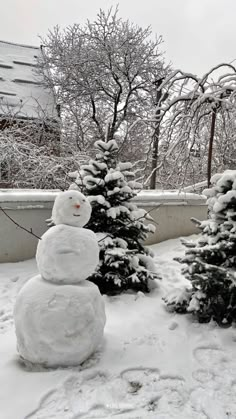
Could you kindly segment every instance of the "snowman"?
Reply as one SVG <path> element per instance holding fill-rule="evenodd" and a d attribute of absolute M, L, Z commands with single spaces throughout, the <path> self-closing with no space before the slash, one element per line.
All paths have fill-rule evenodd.
<path fill-rule="evenodd" d="M 40 274 L 29 280 L 22 288 L 18 295 L 14 309 L 14 316 L 18 350 L 20 355 L 25 361 L 50 367 L 79 365 L 95 352 L 102 340 L 105 321 L 104 302 L 97 286 L 86 280 L 95 270 L 99 260 L 99 249 L 96 235 L 90 230 L 82 228 L 90 219 L 91 207 L 86 197 L 80 192 L 73 190 L 69 190 L 58 195 L 55 201 L 52 212 L 52 219 L 55 225 L 44 234 L 38 244 L 36 254 L 36 260 Z"/>

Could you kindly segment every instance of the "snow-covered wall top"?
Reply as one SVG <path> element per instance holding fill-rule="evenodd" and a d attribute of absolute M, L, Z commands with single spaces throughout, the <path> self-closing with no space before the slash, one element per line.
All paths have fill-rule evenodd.
<path fill-rule="evenodd" d="M 0 114 L 17 115 L 17 117 L 32 118 L 37 118 L 45 115 L 49 118 L 57 118 L 56 109 L 53 94 L 43 87 L 39 76 L 36 72 L 37 64 L 37 59 L 41 54 L 41 48 L 16 44 L 0 41 Z"/>
<path fill-rule="evenodd" d="M 159 203 L 168 204 L 191 204 L 192 202 L 196 204 L 205 204 L 206 200 L 206 196 L 193 193 L 182 192 L 177 190 L 141 190 L 138 194 L 134 199 L 134 201 L 141 202 L 147 205 L 154 205 Z"/>
<path fill-rule="evenodd" d="M 16 189 L 0 189 L 0 206 L 5 207 L 4 203 L 8 207 L 18 208 L 22 208 L 22 206 L 26 208 L 39 207 L 44 207 L 49 202 L 51 207 L 57 195 L 61 191 L 57 190 L 46 190 Z"/>
<path fill-rule="evenodd" d="M 181 192 L 174 190 L 168 190 L 164 191 L 160 190 L 144 190 L 139 192 L 137 196 L 134 199 L 135 202 L 139 202 L 146 206 L 150 205 L 154 206 L 162 203 L 166 205 L 171 204 L 180 205 L 185 204 L 185 205 L 193 203 L 194 204 L 205 204 L 206 200 L 206 196 L 192 193 Z M 20 208 L 21 205 L 28 206 L 37 205 L 37 203 L 42 203 L 40 204 L 53 202 L 55 198 L 59 192 L 59 190 L 33 190 L 23 189 L 25 190 L 17 189 L 0 189 L 0 204 L 7 203 L 12 203 L 14 207 L 14 203 L 21 203 Z"/>

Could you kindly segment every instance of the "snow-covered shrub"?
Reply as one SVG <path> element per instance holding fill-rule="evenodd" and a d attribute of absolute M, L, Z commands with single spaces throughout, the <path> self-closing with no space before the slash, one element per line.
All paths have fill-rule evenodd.
<path fill-rule="evenodd" d="M 131 200 L 136 194 L 135 189 L 140 188 L 139 184 L 134 181 L 134 174 L 132 170 L 132 164 L 128 162 L 121 163 L 116 160 L 118 148 L 117 143 L 113 140 L 106 142 L 98 141 L 94 144 L 98 150 L 97 156 L 86 165 L 82 166 L 72 187 L 78 187 L 89 199 L 92 206 L 92 215 L 87 227 L 97 233 L 103 233 L 99 235 L 100 253 L 100 264 L 95 274 L 89 278 L 92 282 L 96 283 L 102 293 L 113 293 L 128 289 L 133 289 L 149 292 L 150 281 L 156 277 L 154 266 L 150 252 L 144 247 L 143 242 L 147 236 L 154 228 L 152 224 L 146 225 L 144 222 L 147 215 L 145 211 L 137 208 Z"/>
<path fill-rule="evenodd" d="M 207 322 L 212 319 L 221 325 L 229 325 L 236 320 L 236 170 L 228 170 L 221 174 L 216 174 L 211 178 L 212 188 L 203 191 L 208 197 L 209 215 L 209 219 L 200 223 L 201 233 L 196 243 L 190 245 L 186 244 L 188 248 L 180 262 L 184 264 L 183 272 L 191 283 L 191 287 L 183 292 L 183 299 L 180 295 L 176 298 L 167 298 L 167 305 L 171 306 L 176 312 L 191 312 L 195 314 L 200 322 Z"/>
<path fill-rule="evenodd" d="M 80 160 L 80 156 L 77 157 L 57 156 L 53 154 L 48 150 L 47 145 L 42 145 L 40 146 L 29 141 L 28 139 L 29 138 L 18 140 L 12 131 L 6 130 L 0 133 L 0 183 L 1 187 L 7 186 L 13 188 L 33 188 L 50 189 L 56 188 L 64 190 L 68 188 L 71 182 L 67 175 L 69 170 L 75 170 L 78 166 Z"/>

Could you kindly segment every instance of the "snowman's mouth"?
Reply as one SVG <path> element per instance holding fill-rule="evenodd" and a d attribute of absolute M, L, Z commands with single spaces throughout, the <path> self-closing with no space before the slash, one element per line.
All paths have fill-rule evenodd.
<path fill-rule="evenodd" d="M 81 215 L 77 214 L 73 214 L 73 216 L 79 217 Z"/>

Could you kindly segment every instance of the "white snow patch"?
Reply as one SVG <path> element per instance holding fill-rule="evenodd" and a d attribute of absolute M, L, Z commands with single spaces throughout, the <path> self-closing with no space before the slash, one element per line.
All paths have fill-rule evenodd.
<path fill-rule="evenodd" d="M 19 363 L 16 350 L 16 340 L 12 318 L 12 312 L 16 294 L 24 283 L 37 271 L 34 261 L 29 261 L 13 264 L 2 264 L 0 272 L 0 305 L 1 309 L 0 322 L 0 383 L 1 417 L 5 419 L 41 419 L 58 418 L 65 419 L 79 417 L 88 419 L 94 417 L 129 419 L 135 418 L 170 419 L 235 419 L 236 415 L 235 394 L 236 390 L 236 361 L 235 357 L 236 329 L 232 327 L 227 329 L 218 328 L 214 323 L 206 324 L 193 323 L 191 315 L 180 315 L 166 311 L 161 297 L 175 287 L 179 288 L 188 284 L 181 274 L 181 265 L 172 258 L 182 256 L 184 249 L 179 239 L 174 239 L 150 247 L 155 253 L 156 268 L 162 279 L 159 288 L 141 298 L 135 294 L 129 293 L 113 297 L 104 297 L 107 319 L 105 330 L 105 345 L 81 367 L 39 372 L 29 371 Z"/>
<path fill-rule="evenodd" d="M 91 195 L 87 197 L 89 198 L 88 199 L 90 203 L 96 202 L 97 203 L 101 205 L 104 205 L 106 202 L 105 197 L 101 195 Z"/>
<path fill-rule="evenodd" d="M 122 213 L 128 213 L 130 212 L 128 208 L 122 205 L 120 205 L 116 207 L 113 207 L 107 210 L 106 212 L 108 217 L 110 217 L 114 219 L 116 219 L 116 217 L 117 217 Z"/>
<path fill-rule="evenodd" d="M 105 176 L 104 181 L 105 179 L 105 183 L 110 183 L 108 182 L 116 181 L 120 179 L 121 180 L 125 179 L 124 178 L 123 174 L 119 171 L 109 171 L 109 173 Z"/>

